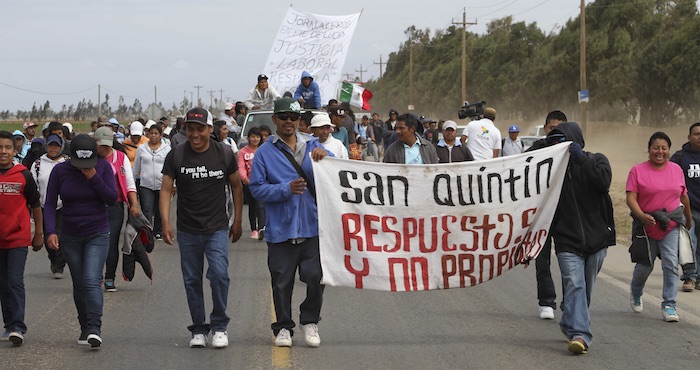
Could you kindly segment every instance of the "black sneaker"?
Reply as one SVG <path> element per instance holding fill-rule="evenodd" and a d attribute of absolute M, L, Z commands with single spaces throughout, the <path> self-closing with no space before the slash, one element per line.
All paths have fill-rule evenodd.
<path fill-rule="evenodd" d="M 158 233 L 156 235 L 155 233 L 155 237 L 154 235 L 156 241 L 163 241 L 162 235 Z"/>
<path fill-rule="evenodd" d="M 95 334 L 89 334 L 87 337 L 87 341 L 91 348 L 98 348 L 101 346 L 102 342 L 102 341 L 99 335 Z"/>
<path fill-rule="evenodd" d="M 90 345 L 87 338 L 88 338 L 88 334 L 86 333 L 81 333 L 77 342 L 79 346 L 80 345 Z"/>
<path fill-rule="evenodd" d="M 264 240 L 265 227 L 262 227 L 258 232 L 258 240 L 262 241 L 263 240 Z"/>
<path fill-rule="evenodd" d="M 116 286 L 115 285 L 114 280 L 110 279 L 106 279 L 104 282 L 105 291 L 108 292 L 116 292 L 117 290 Z"/>
<path fill-rule="evenodd" d="M 24 338 L 22 333 L 18 332 L 11 332 L 9 335 L 9 341 L 15 346 L 21 346 L 23 343 Z"/>

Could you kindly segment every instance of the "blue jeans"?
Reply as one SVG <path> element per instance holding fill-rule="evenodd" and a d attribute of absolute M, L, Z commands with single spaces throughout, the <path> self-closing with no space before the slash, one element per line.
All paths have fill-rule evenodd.
<path fill-rule="evenodd" d="M 677 293 L 679 279 L 678 264 L 678 245 L 679 231 L 677 226 L 661 240 L 657 241 L 650 240 L 652 247 L 651 260 L 651 265 L 647 265 L 638 263 L 635 266 L 631 283 L 631 294 L 636 297 L 641 297 L 648 277 L 652 271 L 655 259 L 658 251 L 660 255 L 663 275 L 663 290 L 662 292 L 663 300 L 660 307 L 670 306 L 675 307 L 677 302 L 675 300 Z"/>
<path fill-rule="evenodd" d="M 557 254 L 559 265 L 561 272 L 563 287 L 562 317 L 559 324 L 569 340 L 578 337 L 583 339 L 588 346 L 592 341 L 592 335 L 590 327 L 590 318 L 589 307 L 596 278 L 602 266 L 607 253 L 607 247 L 589 256 L 581 256 L 568 252 L 562 252 Z"/>
<path fill-rule="evenodd" d="M 25 301 L 24 273 L 28 250 L 27 246 L 18 248 L 0 249 L 0 301 L 5 330 L 9 332 L 17 331 L 23 334 L 27 332 L 27 328 L 24 321 L 25 313 Z"/>
<path fill-rule="evenodd" d="M 139 198 L 142 212 L 153 228 L 154 234 L 162 234 L 162 228 L 159 207 L 160 191 L 156 191 L 146 188 L 140 187 Z"/>
<path fill-rule="evenodd" d="M 60 235 L 60 247 L 63 251 L 69 267 L 73 283 L 73 296 L 77 312 L 82 334 L 101 334 L 101 319 L 103 312 L 103 293 L 101 285 L 103 268 L 107 257 L 110 237 L 109 231 L 86 236 L 73 236 L 64 234 Z"/>
<path fill-rule="evenodd" d="M 225 331 L 230 320 L 226 314 L 227 300 L 229 287 L 228 262 L 228 230 L 218 230 L 211 234 L 200 235 L 177 230 L 177 236 L 181 259 L 181 267 L 188 304 L 193 324 L 187 327 L 194 334 L 207 334 L 211 331 Z M 213 309 L 210 316 L 210 324 L 205 324 L 206 318 L 203 293 L 203 280 L 204 256 L 207 260 L 208 266 L 206 277 L 210 282 L 212 297 Z"/>
<path fill-rule="evenodd" d="M 551 248 L 552 238 L 548 236 L 543 248 L 535 261 L 537 286 L 537 291 L 539 306 L 544 307 L 548 306 L 556 310 L 556 291 L 551 274 Z"/>
<path fill-rule="evenodd" d="M 113 205 L 108 207 L 108 219 L 110 227 L 110 233 L 109 246 L 105 269 L 105 279 L 114 280 L 116 275 L 116 270 L 121 252 L 119 247 L 119 243 L 122 227 L 124 220 L 124 202 L 117 202 Z"/>
<path fill-rule="evenodd" d="M 692 248 L 695 255 L 695 268 L 688 270 L 684 270 L 680 280 L 690 279 L 695 282 L 699 281 L 698 279 L 700 276 L 700 250 L 697 246 L 698 240 L 700 240 L 697 233 L 700 233 L 700 228 L 697 223 L 700 223 L 700 211 L 691 210 L 693 225 L 689 231 L 691 239 Z"/>
<path fill-rule="evenodd" d="M 319 237 L 312 237 L 299 244 L 293 244 L 289 242 L 277 243 L 268 243 L 268 265 L 271 277 L 274 304 L 277 321 L 270 326 L 276 336 L 282 328 L 288 329 L 293 335 L 294 322 L 292 318 L 292 296 L 297 268 L 299 269 L 299 279 L 307 285 L 306 298 L 300 306 L 300 324 L 305 325 L 311 323 L 318 323 L 321 319 L 320 315 L 323 299 L 323 291 L 325 286 L 321 284 L 322 272 L 319 251 Z"/>

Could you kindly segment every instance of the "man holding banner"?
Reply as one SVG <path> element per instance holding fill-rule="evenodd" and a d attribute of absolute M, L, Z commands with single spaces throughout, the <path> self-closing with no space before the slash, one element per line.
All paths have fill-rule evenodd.
<path fill-rule="evenodd" d="M 612 171 L 609 161 L 603 154 L 584 152 L 583 148 L 585 144 L 580 126 L 574 122 L 566 122 L 558 125 L 546 138 L 547 144 L 552 145 L 568 141 L 572 142 L 569 148 L 569 164 L 551 229 L 557 256 L 561 272 L 564 295 L 562 306 L 563 312 L 559 327 L 569 340 L 568 351 L 577 354 L 587 353 L 592 339 L 589 308 L 596 277 L 602 266 L 608 247 L 616 243 L 615 228 L 609 189 L 612 178 Z"/>
<path fill-rule="evenodd" d="M 291 347 L 294 324 L 291 303 L 295 276 L 298 267 L 300 280 L 308 285 L 306 298 L 300 307 L 300 323 L 308 345 L 314 347 L 321 345 L 318 330 L 324 287 L 321 283 L 322 274 L 319 251 L 319 233 L 315 186 L 311 162 L 320 160 L 328 154 L 319 141 L 311 136 L 297 132 L 301 108 L 299 102 L 291 98 L 283 98 L 275 102 L 273 120 L 277 128 L 275 133 L 257 150 L 250 177 L 250 191 L 257 200 L 264 202 L 266 210 L 266 238 L 268 246 L 268 266 L 271 278 L 276 320 L 271 326 L 275 337 L 275 347 Z"/>

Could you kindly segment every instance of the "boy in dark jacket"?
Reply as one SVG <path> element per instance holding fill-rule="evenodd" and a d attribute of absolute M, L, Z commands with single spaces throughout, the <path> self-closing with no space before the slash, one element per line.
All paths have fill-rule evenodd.
<path fill-rule="evenodd" d="M 12 158 L 16 155 L 12 134 L 7 131 L 0 131 L 0 299 L 5 330 L 0 340 L 10 340 L 16 347 L 23 343 L 27 328 L 24 322 L 25 308 L 24 270 L 28 252 L 28 247 L 31 243 L 35 252 L 43 246 L 43 221 L 38 190 L 34 181 L 27 168 L 21 164 L 15 165 Z M 35 231 L 32 239 L 29 213 L 31 207 L 35 223 Z"/>
<path fill-rule="evenodd" d="M 690 199 L 691 213 L 693 221 L 693 227 L 689 230 L 692 241 L 692 246 L 695 256 L 696 263 L 690 268 L 684 266 L 683 273 L 681 277 L 683 281 L 682 290 L 685 292 L 691 292 L 695 289 L 700 290 L 700 253 L 700 249 L 697 248 L 698 235 L 700 231 L 698 224 L 700 221 L 700 123 L 695 123 L 690 126 L 688 138 L 688 142 L 682 145 L 682 149 L 673 154 L 670 160 L 680 166 L 685 175 L 685 181 L 688 193 Z"/>
<path fill-rule="evenodd" d="M 593 289 L 597 275 L 601 268 L 609 246 L 615 244 L 615 229 L 609 188 L 612 180 L 612 173 L 609 161 L 603 154 L 583 152 L 585 144 L 579 124 L 573 122 L 566 122 L 558 125 L 547 137 L 547 143 L 551 145 L 566 142 L 571 142 L 569 149 L 570 157 L 565 179 L 551 229 L 562 278 L 564 295 L 560 328 L 569 341 L 568 351 L 578 354 L 587 353 L 592 339 L 589 309 Z"/>

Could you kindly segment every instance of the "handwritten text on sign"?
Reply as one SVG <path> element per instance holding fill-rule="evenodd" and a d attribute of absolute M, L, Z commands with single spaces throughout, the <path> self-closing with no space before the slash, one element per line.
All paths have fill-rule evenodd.
<path fill-rule="evenodd" d="M 293 92 L 300 83 L 301 75 L 304 70 L 308 71 L 319 85 L 322 99 L 326 100 L 336 96 L 343 66 L 347 56 L 350 42 L 359 18 L 359 13 L 355 14 L 339 16 L 330 16 L 299 12 L 289 8 L 270 51 L 264 71 L 269 77 L 270 82 L 280 94 L 289 91 Z"/>
<path fill-rule="evenodd" d="M 314 164 L 319 213 L 319 229 L 323 282 L 328 285 L 392 291 L 414 291 L 472 286 L 494 278 L 529 258 L 535 258 L 544 244 L 558 201 L 568 161 L 568 145 L 559 145 L 528 153 L 485 161 L 452 164 L 411 166 L 405 165 L 383 164 L 327 158 Z"/>

